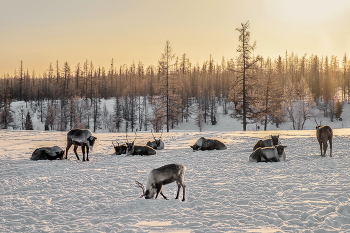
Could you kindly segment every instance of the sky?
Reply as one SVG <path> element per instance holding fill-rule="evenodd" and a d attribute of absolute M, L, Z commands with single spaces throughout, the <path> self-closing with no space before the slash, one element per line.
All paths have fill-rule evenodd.
<path fill-rule="evenodd" d="M 229 59 L 237 57 L 238 33 L 237 29 L 241 24 L 250 21 L 251 43 L 256 41 L 257 47 L 254 53 L 265 57 L 276 58 L 292 52 L 298 55 L 336 56 L 341 61 L 345 53 L 350 54 L 350 1 L 346 0 L 211 0 L 105 0 L 49 0 L 33 0 L 29 1 L 17 0 L 0 0 L 0 78 L 7 74 L 13 75 L 23 61 L 24 68 L 32 75 L 33 70 L 37 76 L 46 72 L 51 62 L 54 66 L 57 60 L 61 68 L 66 61 L 74 71 L 78 63 L 83 64 L 86 60 L 92 61 L 95 67 L 104 67 L 108 69 L 113 58 L 115 67 L 142 62 L 145 66 L 157 65 L 168 39 L 175 55 L 180 57 L 185 53 L 192 64 L 202 64 L 212 56 L 215 62 L 221 63 L 222 58 Z"/>

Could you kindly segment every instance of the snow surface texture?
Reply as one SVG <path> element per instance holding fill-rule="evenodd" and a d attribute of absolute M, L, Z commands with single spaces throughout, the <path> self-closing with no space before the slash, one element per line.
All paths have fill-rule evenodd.
<path fill-rule="evenodd" d="M 68 154 L 69 160 L 46 161 L 30 161 L 30 156 L 36 148 L 55 145 L 66 148 L 66 132 L 0 130 L 0 232 L 262 232 L 350 232 L 350 157 L 348 152 L 350 143 L 349 129 L 334 129 L 333 157 L 321 157 L 314 130 L 296 131 L 238 132 L 197 132 L 181 131 L 162 134 L 166 149 L 157 152 L 155 156 L 115 156 L 112 144 L 114 140 L 125 141 L 125 134 L 109 133 L 92 134 L 98 138 L 91 154 L 90 162 L 77 161 L 72 151 Z M 185 176 L 186 190 L 186 201 L 182 203 L 182 191 L 179 200 L 175 200 L 177 187 L 174 183 L 164 186 L 162 191 L 171 200 L 165 200 L 160 196 L 156 199 L 147 200 L 139 197 L 142 191 L 135 186 L 135 179 L 146 185 L 148 173 L 153 169 L 169 163 L 182 163 L 188 168 Z M 281 142 L 286 146 L 287 161 L 278 163 L 251 163 L 248 159 L 257 140 L 272 135 L 279 134 Z M 219 139 L 227 145 L 227 150 L 193 152 L 190 147 L 200 136 Z M 136 142 L 140 144 L 145 143 L 153 137 L 150 133 L 139 132 Z"/>

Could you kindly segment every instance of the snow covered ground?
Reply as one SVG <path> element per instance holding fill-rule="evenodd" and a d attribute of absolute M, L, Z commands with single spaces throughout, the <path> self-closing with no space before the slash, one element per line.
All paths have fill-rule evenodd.
<path fill-rule="evenodd" d="M 202 132 L 180 130 L 162 134 L 166 148 L 154 156 L 113 156 L 112 140 L 125 141 L 125 133 L 94 133 L 98 139 L 88 162 L 77 161 L 71 148 L 68 160 L 46 161 L 29 161 L 32 152 L 39 147 L 57 145 L 64 149 L 66 144 L 66 132 L 0 130 L 0 232 L 346 232 L 350 231 L 350 158 L 349 154 L 350 132 L 348 128 L 334 129 L 333 157 L 321 157 L 314 130 L 295 131 L 291 130 L 269 131 L 208 131 Z M 140 198 L 141 190 L 135 186 L 135 179 L 145 184 L 150 170 L 171 163 L 181 163 L 187 167 L 185 181 L 187 186 L 186 201 L 174 200 L 177 188 L 175 184 L 164 185 L 163 193 L 171 200 L 161 198 L 148 200 Z M 287 161 L 278 163 L 252 163 L 247 161 L 256 140 L 278 133 L 283 144 L 288 146 L 286 149 Z M 228 149 L 223 151 L 206 151 L 192 152 L 190 146 L 201 136 L 219 139 L 226 143 Z M 138 132 L 136 142 L 142 144 L 153 138 L 149 132 Z M 134 134 L 129 133 L 129 140 L 134 138 Z"/>

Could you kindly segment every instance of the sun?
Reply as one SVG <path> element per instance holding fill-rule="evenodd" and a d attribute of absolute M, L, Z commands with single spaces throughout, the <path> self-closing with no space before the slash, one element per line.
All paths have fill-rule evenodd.
<path fill-rule="evenodd" d="M 267 0 L 266 2 L 271 7 L 268 7 L 269 13 L 278 17 L 278 19 L 285 22 L 289 24 L 304 25 L 314 25 L 321 24 L 327 21 L 329 21 L 343 14 L 350 9 L 350 1 L 344 0 L 295 0 L 291 1 L 287 0 L 279 1 L 273 1 Z"/>

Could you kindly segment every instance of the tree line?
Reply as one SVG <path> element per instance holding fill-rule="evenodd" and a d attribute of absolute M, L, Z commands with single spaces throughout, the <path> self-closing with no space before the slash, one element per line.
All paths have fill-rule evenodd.
<path fill-rule="evenodd" d="M 279 125 L 286 121 L 293 122 L 293 129 L 303 129 L 306 120 L 321 113 L 332 120 L 340 119 L 342 104 L 350 97 L 350 62 L 345 54 L 341 60 L 335 56 L 304 55 L 300 57 L 293 53 L 286 53 L 274 59 L 252 55 L 257 43 L 250 44 L 249 20 L 236 29 L 239 33 L 239 45 L 237 49 L 238 57 L 216 61 L 211 56 L 202 64 L 192 63 L 185 53 L 180 56 L 174 54 L 168 40 L 157 65 L 146 66 L 141 62 L 136 64 L 116 66 L 112 59 L 109 67 L 95 67 L 92 61 L 87 60 L 72 67 L 68 62 L 49 64 L 47 69 L 42 75 L 30 74 L 21 60 L 18 70 L 12 75 L 6 73 L 0 80 L 0 128 L 12 127 L 24 129 L 26 119 L 35 112 L 47 130 L 67 130 L 77 127 L 89 128 L 95 131 L 102 128 L 107 128 L 112 132 L 154 129 L 157 133 L 165 127 L 167 131 L 194 116 L 196 123 L 200 130 L 206 123 L 218 124 L 218 112 L 229 114 L 242 122 L 243 130 L 247 130 L 245 125 L 254 123 L 263 125 L 266 131 L 268 123 Z M 10 106 L 13 101 L 23 101 L 31 107 L 26 113 L 24 109 L 21 118 L 22 126 L 14 125 L 13 112 Z M 114 110 L 109 112 L 105 106 L 101 106 L 101 99 L 114 99 Z"/>

